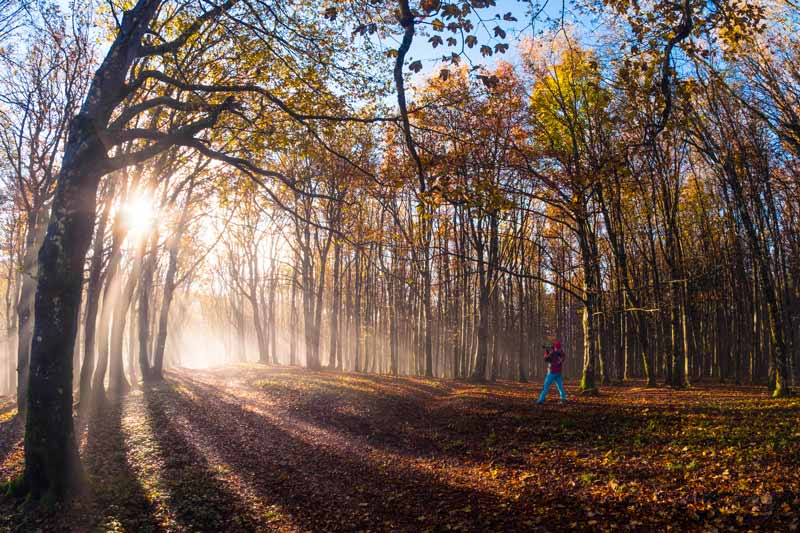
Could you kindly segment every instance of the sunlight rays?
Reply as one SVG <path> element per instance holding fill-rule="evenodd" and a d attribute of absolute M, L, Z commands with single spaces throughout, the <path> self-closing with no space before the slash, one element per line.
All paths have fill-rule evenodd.
<path fill-rule="evenodd" d="M 255 414 L 282 430 L 295 439 L 312 447 L 325 450 L 345 460 L 357 460 L 369 465 L 377 465 L 390 476 L 400 478 L 407 477 L 409 469 L 421 475 L 431 476 L 447 486 L 461 490 L 470 488 L 491 494 L 496 497 L 504 499 L 508 497 L 504 479 L 518 475 L 515 470 L 493 478 L 476 477 L 478 470 L 486 467 L 482 463 L 465 458 L 450 460 L 444 463 L 421 455 L 411 455 L 374 445 L 368 437 L 360 437 L 346 431 L 322 426 L 316 423 L 304 420 L 291 410 L 270 400 L 263 390 L 242 387 L 230 383 L 218 392 L 224 394 L 240 405 L 242 410 Z M 381 388 L 361 389 L 346 385 L 348 391 L 372 394 L 381 394 Z M 356 378 L 356 381 L 370 381 L 363 378 Z M 270 383 L 267 379 L 260 383 Z M 184 385 L 178 390 L 185 390 Z M 476 485 L 476 479 L 481 481 Z"/>
<path fill-rule="evenodd" d="M 212 498 L 214 502 L 206 501 L 201 505 L 212 506 L 218 497 L 211 493 L 225 489 L 225 498 L 231 498 L 230 503 L 246 511 L 247 517 L 242 516 L 238 527 L 246 528 L 247 520 L 266 529 L 277 527 L 282 531 L 302 531 L 292 521 L 289 512 L 276 502 L 269 502 L 260 497 L 250 474 L 236 470 L 206 441 L 207 435 L 195 428 L 191 420 L 169 400 L 175 395 L 184 398 L 189 405 L 200 405 L 201 397 L 179 382 L 174 387 L 168 384 L 166 389 L 150 390 L 142 401 L 146 405 L 147 415 L 139 414 L 137 419 L 131 419 L 125 426 L 129 432 L 127 439 L 134 444 L 128 452 L 149 499 L 157 509 L 156 515 L 163 519 L 163 526 L 169 529 L 186 526 L 187 518 L 176 515 L 176 503 L 183 500 L 185 491 L 197 491 L 196 498 Z M 178 454 L 183 458 L 179 463 L 174 460 Z"/>
<path fill-rule="evenodd" d="M 148 195 L 143 193 L 137 193 L 125 201 L 120 208 L 123 217 L 132 237 L 135 239 L 144 238 L 156 224 L 162 223 L 159 219 L 160 212 L 154 203 L 154 199 Z"/>

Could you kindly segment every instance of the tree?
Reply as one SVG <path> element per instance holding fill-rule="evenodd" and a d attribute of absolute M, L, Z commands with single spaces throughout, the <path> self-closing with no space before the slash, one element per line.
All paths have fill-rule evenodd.
<path fill-rule="evenodd" d="M 31 339 L 33 328 L 33 303 L 36 280 L 36 252 L 42 240 L 46 224 L 46 210 L 52 198 L 58 167 L 65 141 L 68 121 L 75 112 L 88 83 L 94 54 L 89 43 L 87 21 L 76 14 L 71 22 L 52 6 L 43 5 L 22 23 L 28 34 L 20 47 L 8 54 L 0 54 L 3 77 L 0 81 L 0 122 L 4 126 L 0 138 L 0 150 L 7 162 L 6 187 L 13 195 L 14 200 L 25 221 L 24 247 L 21 251 L 22 280 L 16 309 L 18 330 L 17 378 L 17 399 L 21 416 L 25 415 Z"/>
<path fill-rule="evenodd" d="M 30 372 L 25 443 L 25 472 L 15 487 L 17 492 L 50 499 L 63 499 L 81 475 L 72 419 L 72 359 L 81 298 L 83 265 L 90 242 L 95 218 L 97 189 L 101 178 L 115 171 L 146 160 L 176 145 L 187 145 L 207 153 L 208 149 L 197 141 L 197 135 L 215 124 L 222 114 L 236 109 L 235 99 L 229 94 L 243 88 L 234 86 L 198 87 L 214 95 L 228 91 L 228 95 L 215 100 L 183 101 L 168 96 L 151 98 L 120 111 L 119 106 L 151 83 L 160 83 L 181 90 L 189 86 L 164 72 L 147 68 L 150 58 L 170 58 L 179 53 L 200 31 L 205 29 L 237 3 L 232 0 L 191 16 L 187 24 L 179 29 L 172 40 L 162 39 L 159 45 L 151 41 L 157 35 L 160 0 L 139 0 L 121 19 L 105 58 L 96 72 L 79 113 L 70 120 L 46 234 L 40 251 Z M 125 128 L 128 122 L 140 114 L 161 107 L 186 112 L 186 119 L 166 130 Z M 134 140 L 147 141 L 145 147 L 108 156 L 111 148 Z"/>
<path fill-rule="evenodd" d="M 597 318 L 600 308 L 602 285 L 598 244 L 598 222 L 594 207 L 605 178 L 614 162 L 613 155 L 603 151 L 603 146 L 598 142 L 599 132 L 611 125 L 607 110 L 610 96 L 602 87 L 597 61 L 591 54 L 567 45 L 555 64 L 536 66 L 535 62 L 530 63 L 537 77 L 531 98 L 531 118 L 535 144 L 531 148 L 539 154 L 540 159 L 534 164 L 526 157 L 527 171 L 548 191 L 547 202 L 559 210 L 559 221 L 570 229 L 576 237 L 582 265 L 583 337 L 584 358 L 581 391 L 594 394 L 597 390 L 596 378 L 599 353 L 599 340 Z"/>

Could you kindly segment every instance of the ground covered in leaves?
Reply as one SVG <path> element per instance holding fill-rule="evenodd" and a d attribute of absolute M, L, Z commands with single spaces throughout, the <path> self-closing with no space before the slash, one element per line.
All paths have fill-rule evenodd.
<path fill-rule="evenodd" d="M 82 454 L 90 491 L 69 509 L 46 513 L 0 499 L 0 530 L 134 531 L 398 531 L 721 530 L 796 530 L 800 521 L 800 399 L 772 400 L 759 388 L 700 385 L 683 391 L 626 386 L 604 388 L 600 397 L 576 397 L 574 385 L 567 387 L 571 402 L 560 406 L 553 397 L 545 406 L 533 406 L 539 384 L 499 383 L 483 387 L 455 381 L 329 373 L 250 365 L 207 371 L 173 371 L 165 384 L 129 395 L 79 424 Z M 21 472 L 21 426 L 10 401 L 0 398 L 0 482 Z"/>

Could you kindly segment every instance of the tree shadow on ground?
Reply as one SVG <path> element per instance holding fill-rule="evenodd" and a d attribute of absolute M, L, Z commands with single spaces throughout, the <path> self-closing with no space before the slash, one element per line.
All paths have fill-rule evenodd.
<path fill-rule="evenodd" d="M 233 492 L 218 479 L 219 475 L 225 473 L 225 465 L 212 465 L 192 441 L 200 435 L 188 435 L 181 427 L 188 413 L 173 409 L 171 402 L 178 397 L 170 384 L 164 383 L 145 389 L 145 405 L 151 432 L 157 447 L 156 454 L 160 456 L 159 490 L 165 493 L 167 506 L 177 529 L 188 531 L 253 531 L 258 529 L 258 520 Z M 202 409 L 208 406 L 194 406 Z M 257 442 L 250 446 L 258 446 Z"/>
<path fill-rule="evenodd" d="M 330 430 L 343 431 L 372 445 L 384 447 L 398 453 L 411 453 L 422 457 L 432 453 L 459 459 L 466 453 L 474 460 L 505 460 L 494 451 L 498 446 L 515 443 L 565 443 L 567 447 L 594 447 L 607 448 L 621 442 L 628 442 L 647 425 L 647 416 L 635 410 L 581 402 L 577 409 L 574 403 L 566 407 L 550 405 L 534 407 L 531 386 L 507 383 L 493 385 L 491 390 L 464 384 L 436 388 L 427 396 L 415 395 L 416 383 L 409 387 L 405 379 L 379 378 L 371 381 L 382 387 L 371 391 L 340 391 L 331 377 L 331 388 L 306 390 L 292 399 L 291 411 L 316 425 Z M 274 394 L 267 385 L 259 387 L 262 397 L 268 402 Z M 315 374 L 309 379 L 319 380 Z M 302 376 L 303 383 L 310 378 Z"/>
<path fill-rule="evenodd" d="M 575 397 L 576 385 L 567 386 L 572 400 L 565 407 L 552 402 L 536 408 L 532 403 L 539 387 L 505 382 L 489 386 L 453 385 L 448 391 L 427 396 L 401 392 L 405 378 L 379 378 L 373 383 L 390 382 L 384 391 L 380 386 L 369 390 L 335 386 L 335 375 L 328 379 L 330 385 L 323 388 L 306 387 L 306 380 L 320 382 L 319 373 L 297 372 L 297 393 L 287 405 L 280 390 L 271 390 L 268 383 L 248 390 L 227 387 L 217 378 L 203 374 L 179 375 L 178 380 L 188 388 L 197 387 L 198 395 L 217 394 L 243 410 L 250 401 L 264 409 L 350 441 L 422 462 L 431 457 L 466 469 L 474 476 L 482 476 L 482 465 L 500 467 L 500 476 L 512 471 L 526 476 L 547 472 L 558 479 L 552 491 L 586 510 L 585 523 L 590 523 L 591 512 L 647 521 L 656 517 L 695 528 L 702 517 L 688 506 L 719 499 L 749 509 L 752 494 L 732 492 L 724 481 L 718 482 L 725 467 L 717 460 L 704 460 L 701 445 L 713 449 L 757 447 L 765 435 L 746 431 L 755 421 L 767 426 L 798 410 L 788 403 L 763 408 L 759 396 L 744 398 L 724 391 L 647 389 L 640 395 L 626 387 L 606 389 L 601 397 Z M 784 424 L 774 438 L 778 450 L 747 460 L 766 467 L 784 462 L 777 456 L 782 447 L 790 446 L 791 430 Z M 737 419 L 741 427 L 706 433 L 695 426 L 706 418 L 719 425 Z M 791 502 L 797 491 L 777 490 L 774 502 Z M 745 524 L 769 523 L 755 513 L 745 519 Z M 692 500 L 684 499 L 685 483 L 694 483 Z M 650 490 L 662 497 L 643 498 L 639 490 Z M 518 494 L 540 497 L 525 487 Z M 769 409 L 771 423 L 757 411 Z M 686 446 L 692 449 L 688 455 L 679 452 Z M 729 466 L 733 476 L 738 475 L 735 467 Z M 411 409 L 401 407 L 411 400 Z"/>
<path fill-rule="evenodd" d="M 66 513 L 44 530 L 69 530 L 184 531 L 321 531 L 362 530 L 443 531 L 449 528 L 470 531 L 592 530 L 594 524 L 660 531 L 669 523 L 679 530 L 700 530 L 714 515 L 704 513 L 734 503 L 744 516 L 726 515 L 713 527 L 740 529 L 780 526 L 782 506 L 797 504 L 797 491 L 786 471 L 769 468 L 790 465 L 797 459 L 776 457 L 782 451 L 753 430 L 752 421 L 775 433 L 775 443 L 796 451 L 791 403 L 765 404 L 725 393 L 704 397 L 703 390 L 686 391 L 609 389 L 599 398 L 578 398 L 564 407 L 553 402 L 537 408 L 531 405 L 539 387 L 505 382 L 485 387 L 452 382 L 444 384 L 413 379 L 352 375 L 325 374 L 278 370 L 282 387 L 270 388 L 273 370 L 171 372 L 167 382 L 133 394 L 90 419 L 89 437 L 82 453 L 96 493 L 89 519 Z M 736 494 L 737 464 L 770 472 L 770 516 L 752 510 L 753 493 Z M 3 515 L 7 504 L 0 499 L 0 530 L 37 530 L 37 518 Z M 735 419 L 737 426 L 704 434 L 704 424 L 722 425 Z M 705 459 L 706 447 L 718 452 L 736 449 L 736 455 Z M 757 454 L 738 464 L 743 448 Z M 730 469 L 731 482 L 720 481 L 724 469 Z"/>
<path fill-rule="evenodd" d="M 92 502 L 97 514 L 98 523 L 94 527 L 103 530 L 118 530 L 144 532 L 161 530 L 154 515 L 153 508 L 136 473 L 129 460 L 127 438 L 123 428 L 124 400 L 109 400 L 89 415 L 86 446 L 83 452 L 83 464 L 90 483 Z"/>
<path fill-rule="evenodd" d="M 627 406 L 612 414 L 602 411 L 610 406 L 547 406 L 533 413 L 524 398 L 503 409 L 505 401 L 490 397 L 494 408 L 484 408 L 485 400 L 470 398 L 475 414 L 463 414 L 464 405 L 453 405 L 452 416 L 467 419 L 466 426 L 445 422 L 465 434 L 459 450 L 422 450 L 414 434 L 435 422 L 431 419 L 415 420 L 408 443 L 393 457 L 390 448 L 328 418 L 331 412 L 311 413 L 302 407 L 285 409 L 268 392 L 233 389 L 180 374 L 175 381 L 181 411 L 192 412 L 191 422 L 199 434 L 226 434 L 224 458 L 238 471 L 258 473 L 255 482 L 262 497 L 287 509 L 301 526 L 325 524 L 324 529 L 342 529 L 346 519 L 353 528 L 375 529 L 376 524 L 392 525 L 386 529 L 419 530 L 444 530 L 455 524 L 468 530 L 527 530 L 589 527 L 600 517 L 609 523 L 658 524 L 666 520 L 684 529 L 698 528 L 703 515 L 691 509 L 692 502 L 671 495 L 667 501 L 641 497 L 640 490 L 649 490 L 652 479 L 658 492 L 680 489 L 687 472 L 665 473 L 663 465 L 651 464 L 647 458 L 625 457 L 637 446 L 666 445 L 664 434 L 644 435 L 648 442 L 621 442 L 642 432 L 646 416 Z M 511 482 L 531 475 L 536 482 L 499 492 L 481 481 L 488 467 Z M 513 423 L 508 426 L 488 423 L 502 411 Z M 698 495 L 702 498 L 732 497 L 712 488 Z M 450 467 L 472 478 L 468 484 L 446 473 Z M 631 418 L 627 427 L 605 425 L 620 416 Z M 247 448 L 254 435 L 268 435 L 256 449 Z M 439 469 L 427 470 L 426 459 L 440 462 Z M 333 480 L 324 473 L 326 469 L 349 482 Z M 316 489 L 287 481 L 300 478 Z M 361 507 L 369 519 L 354 519 Z M 525 452 L 508 451 L 519 445 L 528 446 Z M 319 493 L 340 505 L 333 509 Z M 552 523 L 541 522 L 556 513 L 559 519 Z M 284 473 L 277 480 L 269 477 L 272 471 Z M 273 464 L 263 458 L 277 456 L 281 459 Z M 439 433 L 440 442 L 453 437 Z M 398 460 L 405 460 L 407 467 L 397 466 Z M 206 407 L 221 411 L 208 414 Z M 421 510 L 416 523 L 412 517 Z M 351 500 L 342 494 L 358 496 Z M 783 494 L 782 502 L 792 495 Z"/>
<path fill-rule="evenodd" d="M 0 531 L 126 531 L 149 532 L 161 530 L 153 515 L 151 506 L 135 473 L 132 469 L 127 457 L 126 436 L 122 427 L 123 401 L 115 401 L 105 404 L 76 422 L 76 434 L 81 435 L 85 433 L 86 443 L 82 451 L 82 462 L 88 483 L 87 491 L 75 494 L 67 506 L 61 506 L 51 509 L 34 506 L 30 508 L 21 501 L 12 498 L 0 499 L 0 510 L 7 522 L 0 521 Z M 20 451 L 24 425 L 16 418 L 0 425 L 0 458 L 8 452 L 6 443 L 11 442 L 12 446 L 11 452 Z M 7 426 L 13 425 L 15 437 L 9 440 Z M 21 457 L 16 466 L 22 467 Z"/>
<path fill-rule="evenodd" d="M 204 445 L 247 482 L 266 505 L 275 505 L 301 529 L 346 530 L 373 529 L 418 531 L 422 524 L 434 521 L 442 527 L 449 523 L 470 529 L 488 529 L 516 524 L 517 529 L 524 529 L 527 517 L 519 512 L 517 500 L 489 492 L 455 485 L 415 466 L 411 461 L 399 463 L 388 458 L 382 464 L 372 461 L 377 458 L 360 444 L 295 420 L 271 418 L 242 405 L 241 401 L 214 388 L 181 377 L 176 381 L 177 387 L 163 392 L 176 407 L 176 415 L 186 418 L 194 435 L 205 436 Z"/>
<path fill-rule="evenodd" d="M 401 451 L 410 442 L 421 456 L 431 452 L 458 457 L 467 452 L 478 460 L 498 460 L 491 444 L 522 442 L 557 445 L 568 448 L 593 448 L 602 454 L 610 449 L 629 450 L 634 455 L 640 455 L 636 449 L 682 442 L 687 439 L 686 427 L 691 416 L 706 417 L 721 424 L 735 421 L 728 433 L 747 427 L 762 416 L 769 416 L 778 421 L 797 413 L 798 409 L 786 402 L 777 405 L 761 403 L 751 387 L 739 387 L 735 394 L 717 387 L 680 390 L 632 388 L 628 386 L 608 388 L 602 397 L 576 397 L 574 385 L 567 388 L 572 401 L 566 407 L 549 403 L 544 406 L 534 406 L 533 401 L 539 387 L 508 382 L 493 384 L 490 388 L 453 384 L 428 398 L 411 395 L 404 382 L 409 378 L 378 377 L 372 381 L 386 387 L 368 392 L 354 391 L 344 394 L 336 390 L 333 376 L 330 390 L 312 390 L 293 400 L 293 410 L 318 425 L 343 431 Z M 724 433 L 691 436 L 692 442 L 703 438 L 708 445 L 727 445 L 730 438 Z M 630 401 L 631 389 L 647 401 Z M 264 399 L 269 399 L 273 394 L 268 387 L 261 387 Z M 753 432 L 749 439 L 756 443 L 761 437 Z M 301 374 L 297 379 L 304 382 L 309 378 Z M 741 392 L 749 392 L 750 396 L 742 397 Z"/>

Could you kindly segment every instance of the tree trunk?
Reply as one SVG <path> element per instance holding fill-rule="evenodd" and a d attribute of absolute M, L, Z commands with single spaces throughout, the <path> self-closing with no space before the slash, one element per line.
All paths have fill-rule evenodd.
<path fill-rule="evenodd" d="M 80 113 L 70 120 L 69 132 L 55 191 L 48 230 L 40 251 L 35 309 L 35 321 L 31 351 L 25 443 L 25 471 L 17 488 L 32 495 L 62 500 L 80 476 L 81 471 L 72 418 L 72 359 L 78 325 L 85 256 L 92 239 L 99 179 L 107 172 L 107 152 L 98 130 L 105 127 L 116 105 L 122 97 L 122 91 L 129 68 L 138 54 L 142 37 L 159 4 L 158 0 L 139 0 L 135 7 L 125 12 L 116 37 L 95 76 Z"/>
<path fill-rule="evenodd" d="M 269 285 L 268 304 L 267 308 L 268 314 L 268 325 L 270 344 L 270 350 L 272 358 L 272 363 L 276 365 L 279 364 L 277 349 L 276 307 L 276 289 L 277 281 L 275 277 L 278 273 L 273 269 L 271 273 Z"/>
<path fill-rule="evenodd" d="M 119 258 L 118 251 L 112 248 L 111 256 L 105 278 L 105 287 L 103 291 L 102 305 L 97 330 L 97 364 L 93 374 L 92 383 L 92 399 L 98 405 L 105 400 L 105 382 L 109 359 L 109 333 L 115 301 L 119 296 Z"/>
<path fill-rule="evenodd" d="M 289 326 L 290 330 L 290 365 L 295 366 L 297 363 L 297 337 L 298 327 L 297 322 L 299 318 L 297 310 L 296 299 L 298 280 L 298 265 L 295 263 L 293 271 L 291 294 L 291 299 L 290 322 Z"/>
<path fill-rule="evenodd" d="M 142 277 L 139 292 L 138 319 L 138 329 L 139 355 L 138 360 L 142 379 L 144 383 L 148 383 L 151 379 L 151 369 L 149 357 L 150 335 L 150 299 L 152 291 L 153 280 L 158 248 L 159 232 L 155 229 L 152 233 L 151 246 L 147 258 L 144 259 L 144 265 L 142 271 Z"/>
<path fill-rule="evenodd" d="M 157 381 L 163 379 L 163 373 L 165 350 L 168 333 L 169 321 L 169 314 L 175 291 L 178 262 L 178 253 L 181 239 L 186 228 L 189 212 L 189 207 L 196 182 L 192 179 L 189 184 L 183 210 L 174 234 L 170 239 L 167 249 L 168 253 L 168 264 L 165 276 L 161 306 L 159 312 L 158 329 L 154 347 L 153 360 L 153 365 L 150 372 L 150 380 Z M 237 316 L 237 332 L 241 346 L 243 339 L 243 308 Z M 242 346 L 239 355 L 240 359 L 245 354 Z"/>
<path fill-rule="evenodd" d="M 35 309 L 35 319 L 31 351 L 25 442 L 25 468 L 19 489 L 34 496 L 62 500 L 82 476 L 72 417 L 73 386 L 73 353 L 79 318 L 85 256 L 91 241 L 95 213 L 96 193 L 106 157 L 105 148 L 88 116 L 78 115 L 71 121 L 69 138 L 60 171 L 47 233 L 40 251 Z M 103 78 L 102 66 L 96 76 Z"/>
<path fill-rule="evenodd" d="M 489 326 L 489 317 L 488 315 L 490 307 L 489 286 L 486 273 L 483 268 L 478 274 L 479 284 L 479 302 L 477 332 L 477 351 L 475 365 L 469 381 L 478 382 L 482 382 L 486 380 L 486 373 L 488 354 Z M 482 255 L 479 251 L 479 257 L 482 259 Z"/>
<path fill-rule="evenodd" d="M 335 369 L 337 353 L 339 349 L 339 318 L 341 295 L 340 265 L 341 261 L 341 244 L 338 243 L 334 245 L 334 252 L 333 291 L 330 332 L 330 349 L 329 354 L 328 369 Z"/>
<path fill-rule="evenodd" d="M 518 377 L 520 382 L 524 383 L 528 382 L 528 373 L 526 367 L 526 351 L 528 347 L 527 339 L 526 324 L 526 317 L 527 311 L 526 306 L 529 302 L 524 289 L 524 280 L 520 277 L 518 281 L 519 321 L 518 340 L 519 344 L 518 349 Z M 524 262 L 524 254 L 523 259 Z"/>
<path fill-rule="evenodd" d="M 264 332 L 259 299 L 255 285 L 251 284 L 250 289 L 250 293 L 248 296 L 248 301 L 250 302 L 253 313 L 253 323 L 256 334 L 259 356 L 259 362 L 266 364 L 269 363 L 268 347 Z"/>
<path fill-rule="evenodd" d="M 361 270 L 362 262 L 361 251 L 359 248 L 356 252 L 355 270 L 354 274 L 355 278 L 354 284 L 355 288 L 354 311 L 354 334 L 353 336 L 355 345 L 354 368 L 354 372 L 361 372 L 361 323 L 362 291 L 362 279 Z"/>
<path fill-rule="evenodd" d="M 117 300 L 114 304 L 109 353 L 109 391 L 113 391 L 115 395 L 121 395 L 126 393 L 132 388 L 124 373 L 123 354 L 123 346 L 124 334 L 129 312 L 133 297 L 141 275 L 143 257 L 147 240 L 146 236 L 142 235 L 138 237 L 133 265 L 131 271 Z"/>
<path fill-rule="evenodd" d="M 580 228 L 578 238 L 580 245 L 584 275 L 583 339 L 584 356 L 583 367 L 580 389 L 583 394 L 597 394 L 598 390 L 596 382 L 597 350 L 597 337 L 595 313 L 598 308 L 597 304 L 599 297 L 599 280 L 596 249 L 591 229 L 585 220 L 579 223 Z"/>
<path fill-rule="evenodd" d="M 112 185 L 107 192 L 107 198 L 100 218 L 97 225 L 87 287 L 87 299 L 84 320 L 84 356 L 79 379 L 79 406 L 81 410 L 86 409 L 91 401 L 92 374 L 94 370 L 95 360 L 95 339 L 97 323 L 97 319 L 103 279 L 102 275 L 105 234 L 112 202 L 114 188 Z"/>
<path fill-rule="evenodd" d="M 17 401 L 19 417 L 23 417 L 26 413 L 27 391 L 29 373 L 30 353 L 34 324 L 34 301 L 36 286 L 36 250 L 37 244 L 40 240 L 40 235 L 43 225 L 39 220 L 40 214 L 38 209 L 34 208 L 29 215 L 25 239 L 25 247 L 23 255 L 20 293 L 16 309 L 18 333 L 17 340 Z"/>

